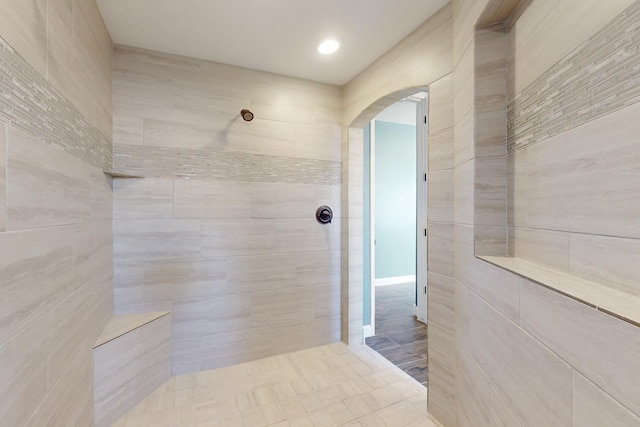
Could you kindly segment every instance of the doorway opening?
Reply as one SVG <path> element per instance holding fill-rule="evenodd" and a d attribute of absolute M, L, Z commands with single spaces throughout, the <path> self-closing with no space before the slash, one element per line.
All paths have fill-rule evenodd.
<path fill-rule="evenodd" d="M 365 343 L 426 385 L 426 374 L 427 264 L 426 202 L 427 198 L 427 141 L 428 93 L 424 90 L 395 103 L 378 114 L 364 129 L 364 230 L 363 247 L 364 259 L 363 316 Z"/>

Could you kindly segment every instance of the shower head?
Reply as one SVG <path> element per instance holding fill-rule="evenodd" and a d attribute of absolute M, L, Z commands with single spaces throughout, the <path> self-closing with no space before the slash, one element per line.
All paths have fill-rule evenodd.
<path fill-rule="evenodd" d="M 248 122 L 253 120 L 254 119 L 254 115 L 250 110 L 246 109 L 242 109 L 241 111 L 241 115 L 244 120 Z"/>

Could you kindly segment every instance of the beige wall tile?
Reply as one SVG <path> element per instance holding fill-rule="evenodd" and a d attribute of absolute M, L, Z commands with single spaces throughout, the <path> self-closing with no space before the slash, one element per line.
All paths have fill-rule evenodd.
<path fill-rule="evenodd" d="M 475 65 L 474 44 L 471 44 L 464 53 L 459 62 L 456 66 L 453 73 L 454 112 L 454 123 L 458 124 L 463 117 L 474 107 L 475 97 L 475 86 L 474 75 Z"/>
<path fill-rule="evenodd" d="M 490 413 L 491 427 L 522 427 L 522 425 L 515 416 L 505 399 L 500 395 L 495 386 L 491 386 L 491 404 Z"/>
<path fill-rule="evenodd" d="M 433 323 L 429 323 L 428 354 L 428 364 L 429 374 L 433 374 L 442 378 L 449 378 L 452 383 L 455 377 L 451 374 L 455 371 L 455 359 L 454 355 L 456 354 L 455 333 L 451 330 L 444 329 Z"/>
<path fill-rule="evenodd" d="M 293 285 L 296 277 L 296 267 L 291 260 L 291 254 L 267 254 L 263 255 L 237 257 L 229 258 L 228 265 L 227 275 L 229 291 L 233 293 L 253 292 L 258 291 L 276 289 Z"/>
<path fill-rule="evenodd" d="M 508 219 L 508 224 L 511 226 L 528 227 L 527 210 L 527 180 L 528 176 L 527 161 L 527 149 L 523 149 L 510 154 L 507 159 L 508 165 L 507 199 Z"/>
<path fill-rule="evenodd" d="M 562 360 L 553 352 L 534 339 L 517 325 L 502 315 L 463 285 L 457 293 L 456 318 L 457 325 L 456 336 L 467 348 L 471 357 L 476 361 L 481 369 L 502 392 L 514 414 L 525 425 L 566 426 L 571 424 L 572 368 Z"/>
<path fill-rule="evenodd" d="M 73 29 L 68 28 L 67 23 L 57 14 L 49 14 L 47 22 L 47 78 L 59 90 L 104 134 L 110 137 L 112 133 L 111 120 L 111 107 L 109 103 L 111 88 L 111 40 L 94 3 L 91 8 L 91 3 L 74 2 L 72 9 L 73 21 Z M 100 43 L 96 36 L 109 41 Z M 87 18 L 93 22 L 87 23 Z M 86 96 L 87 92 L 93 96 Z"/>
<path fill-rule="evenodd" d="M 292 253 L 308 251 L 337 250 L 340 248 L 340 228 L 341 220 L 334 217 L 332 224 L 319 224 L 315 219 L 315 209 L 313 219 L 279 219 L 274 221 L 275 239 L 275 248 L 276 252 L 284 253 L 285 252 Z"/>
<path fill-rule="evenodd" d="M 506 226 L 507 204 L 506 198 L 507 174 L 507 162 L 505 157 L 475 158 L 474 209 L 474 224 L 481 225 L 502 226 Z"/>
<path fill-rule="evenodd" d="M 122 262 L 145 261 L 178 258 L 184 259 L 200 257 L 200 221 L 194 220 L 114 220 L 113 228 L 114 232 L 114 262 Z"/>
<path fill-rule="evenodd" d="M 94 381 L 95 423 L 96 427 L 102 427 L 109 426 L 170 378 L 171 372 L 171 316 L 167 315 L 160 318 L 101 346 L 94 349 Z"/>
<path fill-rule="evenodd" d="M 434 82 L 429 85 L 429 131 L 435 133 L 453 127 L 453 73 L 448 75 Z"/>
<path fill-rule="evenodd" d="M 94 343 L 111 315 L 111 306 L 106 311 L 103 305 L 104 296 L 100 291 L 99 287 L 90 284 L 78 290 L 51 310 L 50 310 L 45 319 L 49 329 L 48 336 L 48 379 L 50 387 L 60 381 L 69 381 L 75 374 L 84 375 L 80 371 L 81 365 L 77 366 L 79 372 L 73 373 L 76 367 L 72 364 L 79 359 L 82 361 L 91 360 L 91 353 Z M 92 380 L 90 375 L 85 380 L 90 384 Z M 77 386 L 82 386 L 78 380 Z"/>
<path fill-rule="evenodd" d="M 275 245 L 274 221 L 270 219 L 230 219 L 226 220 L 202 220 L 202 257 L 207 258 L 225 256 L 257 255 L 272 252 Z"/>
<path fill-rule="evenodd" d="M 484 256 L 488 255 L 501 256 L 508 256 L 508 228 L 505 226 L 490 226 L 476 225 L 474 228 L 474 248 L 476 256 Z"/>
<path fill-rule="evenodd" d="M 454 218 L 456 223 L 469 224 L 474 224 L 474 209 L 475 165 L 475 161 L 469 161 L 455 168 L 454 179 L 455 192 L 454 195 Z"/>
<path fill-rule="evenodd" d="M 475 112 L 475 145 L 474 150 L 476 157 L 506 156 L 507 147 L 506 108 L 487 111 L 482 111 L 476 107 Z"/>
<path fill-rule="evenodd" d="M 633 0 L 619 0 L 603 3 L 593 0 L 583 1 L 575 0 L 559 3 L 548 0 L 532 2 L 518 19 L 509 34 L 510 57 L 512 70 L 509 80 L 511 84 L 509 90 L 510 98 L 521 90 L 551 66 L 569 53 L 625 9 L 632 4 Z M 572 29 L 570 33 L 566 32 L 567 27 Z"/>
<path fill-rule="evenodd" d="M 90 221 L 100 221 L 105 220 L 112 221 L 113 217 L 113 203 L 112 178 L 104 173 L 101 169 L 95 168 L 91 168 L 89 182 L 90 180 Z"/>
<path fill-rule="evenodd" d="M 640 418 L 634 415 L 627 409 L 604 392 L 578 372 L 574 371 L 573 423 L 573 426 L 595 427 L 605 425 L 613 427 L 635 427 L 640 426 Z"/>
<path fill-rule="evenodd" d="M 154 105 L 155 106 L 145 106 L 143 112 L 143 142 L 144 146 L 181 148 L 186 149 L 212 149 L 220 152 L 225 142 L 217 137 L 229 124 L 230 120 L 224 113 L 213 113 L 204 111 L 173 107 L 172 108 Z M 160 87 L 164 91 L 170 91 L 170 87 Z"/>
<path fill-rule="evenodd" d="M 280 183 L 252 183 L 251 188 L 251 214 L 253 218 L 311 218 L 315 219 L 315 211 L 321 205 L 328 205 L 332 208 L 335 218 L 339 218 L 341 214 L 340 209 L 340 186 L 326 185 L 296 184 Z"/>
<path fill-rule="evenodd" d="M 168 219 L 173 217 L 173 180 L 165 178 L 154 178 L 136 179 L 126 178 L 126 179 L 113 179 L 113 215 L 115 219 L 140 219 L 144 218 L 163 219 Z"/>
<path fill-rule="evenodd" d="M 134 100 L 124 99 L 121 97 L 113 96 L 113 143 L 115 146 L 120 145 L 135 145 L 139 146 L 143 145 L 143 106 Z"/>
<path fill-rule="evenodd" d="M 454 296 L 455 292 L 454 279 L 450 277 L 445 276 L 429 271 L 427 283 L 428 297 L 428 307 L 427 311 L 429 324 L 436 324 L 450 331 L 455 330 L 455 315 Z"/>
<path fill-rule="evenodd" d="M 454 168 L 454 132 L 453 127 L 451 127 L 434 133 L 430 128 L 429 139 L 429 147 L 428 151 L 429 161 L 428 167 L 430 172 L 434 172 Z"/>
<path fill-rule="evenodd" d="M 92 353 L 90 349 L 86 347 L 71 361 L 71 365 L 59 381 L 52 385 L 51 390 L 42 404 L 37 409 L 26 426 L 33 427 L 45 425 L 59 427 L 89 425 L 93 424 L 93 391 L 92 380 L 93 368 Z"/>
<path fill-rule="evenodd" d="M 336 286 L 316 286 L 314 287 L 303 287 L 275 290 L 255 293 L 251 294 L 251 322 L 253 328 L 266 327 L 303 322 L 307 319 L 338 315 L 340 297 Z"/>
<path fill-rule="evenodd" d="M 202 338 L 191 339 L 172 341 L 172 375 L 176 376 L 187 373 L 200 371 L 202 356 Z"/>
<path fill-rule="evenodd" d="M 443 379 L 436 373 L 430 372 L 428 389 L 429 395 L 427 402 L 428 408 L 428 413 L 434 418 L 441 422 L 443 425 L 455 427 L 457 425 L 456 420 L 456 401 L 455 380 L 452 384 L 447 380 Z"/>
<path fill-rule="evenodd" d="M 275 337 L 273 328 L 258 329 L 260 330 L 252 329 L 240 330 L 204 337 L 202 343 L 202 369 L 213 369 L 267 357 L 274 354 L 274 337 Z"/>
<path fill-rule="evenodd" d="M 46 76 L 47 70 L 47 4 L 46 0 L 33 0 L 27 1 L 15 0 L 11 0 L 3 3 L 3 10 L 4 12 L 0 18 L 0 26 L 2 29 L 2 37 L 6 39 L 41 75 Z"/>
<path fill-rule="evenodd" d="M 6 157 L 6 125 L 0 121 L 0 232 L 6 231 L 6 218 L 7 214 L 6 209 L 6 170 L 7 166 Z"/>
<path fill-rule="evenodd" d="M 569 272 L 569 250 L 570 246 L 568 233 L 544 230 L 517 227 L 509 229 L 509 245 L 510 255 L 528 260 L 559 271 Z"/>
<path fill-rule="evenodd" d="M 113 275 L 114 305 L 116 308 L 134 304 L 139 304 L 144 302 L 144 262 L 129 262 L 123 261 L 121 262 L 115 262 L 113 266 Z"/>
<path fill-rule="evenodd" d="M 7 229 L 14 230 L 46 226 L 70 224 L 88 220 L 90 212 L 89 196 L 88 167 L 80 161 L 61 151 L 57 150 L 18 131 L 10 129 L 8 141 L 7 176 Z"/>
<path fill-rule="evenodd" d="M 151 312 L 159 312 L 163 311 L 170 312 L 173 310 L 173 303 L 169 302 L 159 302 L 157 303 L 143 303 L 127 305 L 118 306 L 114 306 L 114 315 L 120 315 L 137 314 Z"/>
<path fill-rule="evenodd" d="M 640 104 L 635 104 L 529 147 L 527 151 L 527 203 L 528 223 L 530 227 L 627 237 L 640 237 L 640 224 L 636 220 L 640 214 L 640 204 L 628 202 L 640 194 L 640 182 L 635 178 L 637 171 L 637 159 L 640 154 L 640 147 L 637 143 L 637 135 L 640 130 L 640 123 L 635 119 L 640 113 Z"/>
<path fill-rule="evenodd" d="M 166 301 L 165 302 L 222 295 L 228 292 L 227 279 L 227 260 L 223 258 L 214 259 L 150 261 L 144 264 L 144 301 L 149 303 Z"/>
<path fill-rule="evenodd" d="M 521 290 L 521 324 L 524 329 L 538 339 L 589 379 L 636 414 L 640 414 L 640 404 L 637 398 L 638 381 L 640 369 L 640 362 L 636 356 L 640 343 L 640 332 L 637 327 L 627 323 L 523 279 Z"/>
<path fill-rule="evenodd" d="M 176 73 L 187 71 L 194 71 L 203 70 L 205 62 L 197 59 L 138 48 L 120 45 L 115 45 L 113 50 L 117 53 L 114 56 L 114 61 L 118 66 L 118 68 L 134 70 L 140 67 L 146 68 L 155 75 L 161 75 L 172 76 Z M 144 63 L 153 64 L 150 68 L 143 65 Z"/>
<path fill-rule="evenodd" d="M 47 381 L 47 325 L 42 319 L 27 327 L 19 334 L 9 341 L 0 346 L 0 362 L 4 368 L 0 371 L 0 415 L 4 423 L 8 425 L 25 425 L 37 406 L 43 401 L 48 392 Z"/>
<path fill-rule="evenodd" d="M 340 161 L 341 159 L 341 134 L 339 126 L 332 124 L 321 125 L 305 124 L 306 125 L 295 124 L 295 149 L 296 157 Z"/>
<path fill-rule="evenodd" d="M 431 222 L 453 222 L 454 216 L 454 169 L 447 170 L 429 173 L 428 192 L 428 220 Z"/>
<path fill-rule="evenodd" d="M 115 50 L 113 69 L 113 92 L 114 106 L 118 108 L 126 102 L 132 105 L 143 106 L 168 107 L 172 106 L 172 95 L 170 90 L 171 78 L 171 70 L 165 67 L 157 65 L 150 67 L 141 62 L 130 60 L 120 47 L 116 47 Z"/>
<path fill-rule="evenodd" d="M 475 27 L 478 20 L 483 11 L 489 2 L 489 0 L 452 0 L 453 17 L 453 63 L 457 66 L 462 56 L 470 44 L 472 43 L 475 32 Z"/>
<path fill-rule="evenodd" d="M 207 61 L 196 61 L 197 67 L 189 69 L 174 70 L 171 88 L 172 92 L 172 103 L 174 107 L 239 115 L 240 109 L 250 106 L 250 82 L 235 75 L 224 75 L 220 73 L 213 75 L 202 69 Z M 185 62 L 183 58 L 176 57 L 175 61 Z M 158 55 L 154 51 L 153 56 Z"/>
<path fill-rule="evenodd" d="M 291 123 L 281 122 L 261 119 L 257 117 L 249 123 L 243 121 L 239 119 L 235 121 L 233 125 L 228 127 L 228 132 L 220 140 L 226 152 L 227 151 L 274 156 L 297 157 L 297 151 L 299 144 L 296 135 L 297 126 Z M 239 118 L 240 107 L 237 113 Z"/>
<path fill-rule="evenodd" d="M 452 278 L 454 274 L 454 258 L 455 236 L 455 228 L 453 224 L 439 223 L 429 223 L 428 228 L 428 271 L 444 275 Z"/>
<path fill-rule="evenodd" d="M 82 286 L 91 282 L 97 278 L 106 278 L 110 283 L 112 276 L 113 242 L 112 225 L 111 221 L 104 221 L 102 222 L 91 222 L 80 225 L 74 227 L 73 235 L 74 271 L 74 287 L 77 289 Z"/>
<path fill-rule="evenodd" d="M 214 297 L 176 301 L 173 305 L 173 339 L 180 340 L 242 330 L 252 327 L 251 316 L 252 302 L 246 294 L 232 294 L 230 295 L 219 295 Z"/>
<path fill-rule="evenodd" d="M 498 28 L 477 30 L 474 41 L 475 79 L 475 98 L 474 105 L 478 111 L 486 111 L 501 110 L 503 121 L 501 126 L 506 132 L 506 125 L 504 121 L 506 114 L 507 77 L 507 66 L 506 59 L 507 39 L 506 30 Z"/>
<path fill-rule="evenodd" d="M 637 262 L 640 257 L 640 240 L 634 239 L 576 234 L 571 234 L 570 241 L 570 268 L 571 274 L 636 295 L 640 295 L 640 284 L 636 281 L 640 274 L 640 266 Z"/>
<path fill-rule="evenodd" d="M 456 124 L 454 128 L 454 162 L 456 166 L 458 166 L 470 160 L 474 157 L 475 138 L 474 134 L 475 130 L 475 126 L 474 122 L 475 118 L 473 110 L 469 110 Z"/>
<path fill-rule="evenodd" d="M 340 338 L 339 330 L 340 320 L 339 315 L 334 317 L 311 319 L 304 322 L 300 322 L 266 329 L 266 330 L 273 329 L 273 333 L 275 346 L 273 354 L 280 354 L 319 346 L 331 343 L 339 342 Z M 362 320 L 360 317 L 360 325 L 362 325 Z M 271 333 L 267 332 L 267 336 Z"/>
<path fill-rule="evenodd" d="M 456 362 L 457 367 L 456 384 L 456 413 L 457 425 L 460 427 L 490 427 L 490 383 L 488 379 L 480 369 L 476 363 L 463 347 L 458 347 Z"/>
<path fill-rule="evenodd" d="M 239 219 L 251 217 L 252 201 L 252 188 L 251 184 L 219 181 L 208 181 L 185 179 L 174 179 L 174 218 L 189 219 L 193 218 L 212 219 Z"/>
<path fill-rule="evenodd" d="M 0 334 L 3 342 L 40 317 L 73 292 L 73 267 L 72 234 L 70 228 L 44 228 L 37 230 L 0 234 L 0 291 L 2 295 L 0 302 L 2 316 L 0 318 Z"/>
<path fill-rule="evenodd" d="M 276 290 L 255 293 L 251 295 L 251 324 L 253 328 L 273 326 L 300 322 L 315 317 L 315 313 L 314 300 L 316 296 L 316 290 L 318 293 L 317 305 L 321 305 L 329 303 L 320 297 L 322 290 L 317 287 L 310 288 L 305 286 L 304 288 L 275 289 Z M 339 299 L 333 298 L 337 306 Z"/>
<path fill-rule="evenodd" d="M 258 118 L 269 120 L 292 123 L 339 123 L 340 99 L 333 94 L 324 94 L 274 85 L 254 82 L 251 87 L 251 104 Z"/>
<path fill-rule="evenodd" d="M 324 285 L 329 284 L 337 286 L 340 282 L 340 252 L 336 250 L 331 251 L 306 252 L 295 254 L 295 259 L 296 277 L 295 282 L 297 286 L 303 286 Z"/>
<path fill-rule="evenodd" d="M 60 20 L 71 32 L 73 29 L 73 0 L 52 0 L 47 3 L 48 13 L 55 13 Z"/>
<path fill-rule="evenodd" d="M 455 226 L 455 257 L 456 273 L 455 278 L 470 288 L 504 315 L 513 321 L 517 321 L 519 310 L 519 277 L 492 265 L 475 257 L 473 251 L 474 246 L 473 233 L 473 227 L 460 225 Z"/>

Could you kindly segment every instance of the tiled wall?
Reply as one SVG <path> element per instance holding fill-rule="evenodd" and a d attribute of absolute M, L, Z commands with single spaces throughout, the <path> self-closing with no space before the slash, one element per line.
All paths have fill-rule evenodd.
<path fill-rule="evenodd" d="M 241 68 L 117 46 L 114 61 L 114 148 L 117 171 L 143 174 L 143 179 L 115 179 L 114 184 L 114 219 L 115 301 L 117 312 L 170 310 L 173 318 L 173 373 L 182 373 L 218 367 L 339 340 L 340 293 L 340 152 L 339 125 L 341 92 L 339 88 Z M 315 209 L 323 203 L 332 206 L 336 220 L 327 226 L 315 221 Z M 250 108 L 257 117 L 250 123 L 239 118 L 241 108 Z"/>
<path fill-rule="evenodd" d="M 429 85 L 430 110 L 428 153 L 429 158 L 428 193 L 428 263 L 428 276 L 427 289 L 429 337 L 428 349 L 429 387 L 428 409 L 431 414 L 444 424 L 448 425 L 453 422 L 455 411 L 455 370 L 453 357 L 455 333 L 454 292 L 454 239 L 455 235 L 454 216 L 454 146 L 453 123 L 453 76 L 451 73 Z"/>
<path fill-rule="evenodd" d="M 112 203 L 110 179 L 103 174 L 103 166 L 110 163 L 110 98 L 97 90 L 104 76 L 109 76 L 111 50 L 109 38 L 93 1 L 33 2 L 12 1 L 4 3 L 0 19 L 0 364 L 0 424 L 9 426 L 90 426 L 93 421 L 92 346 L 112 312 Z M 65 81 L 71 81 L 90 89 L 88 99 L 76 97 Z M 64 35 L 74 40 L 61 51 L 57 44 Z M 55 66 L 62 62 L 81 66 L 63 71 Z M 99 47 L 90 45 L 95 40 L 109 41 Z M 58 27 L 59 20 L 68 24 L 65 28 Z"/>
<path fill-rule="evenodd" d="M 638 115 L 638 107 L 629 103 L 621 88 L 637 80 L 638 69 L 626 68 L 626 75 L 615 72 L 620 59 L 635 60 L 624 52 L 638 50 L 631 38 L 616 44 L 614 35 L 637 24 L 630 11 L 620 15 L 628 7 L 637 8 L 637 1 L 598 2 L 533 0 L 512 23 L 507 36 L 508 56 L 507 93 L 511 103 L 510 137 L 517 148 L 519 140 L 527 143 L 510 153 L 508 187 L 509 249 L 517 256 L 627 290 L 637 274 L 632 259 L 637 259 L 635 212 L 638 193 L 637 174 L 637 130 L 632 118 Z M 639 364 L 636 356 L 640 338 L 640 329 L 476 258 L 478 237 L 486 236 L 483 209 L 490 185 L 482 183 L 482 173 L 494 176 L 503 174 L 502 164 L 490 163 L 481 147 L 488 121 L 478 120 L 481 105 L 477 96 L 492 88 L 491 80 L 483 79 L 483 61 L 501 50 L 483 48 L 487 34 L 472 29 L 485 7 L 497 3 L 492 0 L 479 2 L 454 1 L 454 72 L 456 245 L 455 250 L 456 421 L 450 425 L 482 427 L 495 425 L 534 426 L 640 426 L 637 398 Z M 584 107 L 566 127 L 556 107 L 585 101 Z M 571 86 L 587 72 L 591 73 L 584 86 Z M 617 87 L 602 97 L 599 89 L 607 84 Z M 546 101 L 558 95 L 563 98 L 545 109 Z M 623 99 L 624 108 L 611 107 L 613 99 Z M 606 34 L 607 43 L 598 44 L 600 35 Z M 588 61 L 600 57 L 603 67 Z M 534 114 L 532 105 L 543 106 Z M 555 95 L 556 87 L 567 91 Z M 576 66 L 586 59 L 589 65 Z"/>
<path fill-rule="evenodd" d="M 637 222 L 640 206 L 634 202 L 640 195 L 637 171 L 639 154 L 637 117 L 640 110 L 640 64 L 636 53 L 639 47 L 640 3 L 635 2 L 570 53 L 516 94 L 509 107 L 510 189 L 510 250 L 512 254 L 637 295 L 640 291 L 637 281 L 639 270 L 632 260 L 640 256 L 640 226 Z"/>

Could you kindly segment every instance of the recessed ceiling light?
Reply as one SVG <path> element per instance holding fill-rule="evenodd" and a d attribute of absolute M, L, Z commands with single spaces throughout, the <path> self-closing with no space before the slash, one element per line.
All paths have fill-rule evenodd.
<path fill-rule="evenodd" d="M 331 54 L 337 51 L 340 46 L 339 42 L 335 40 L 326 40 L 319 45 L 318 50 L 321 54 Z"/>

